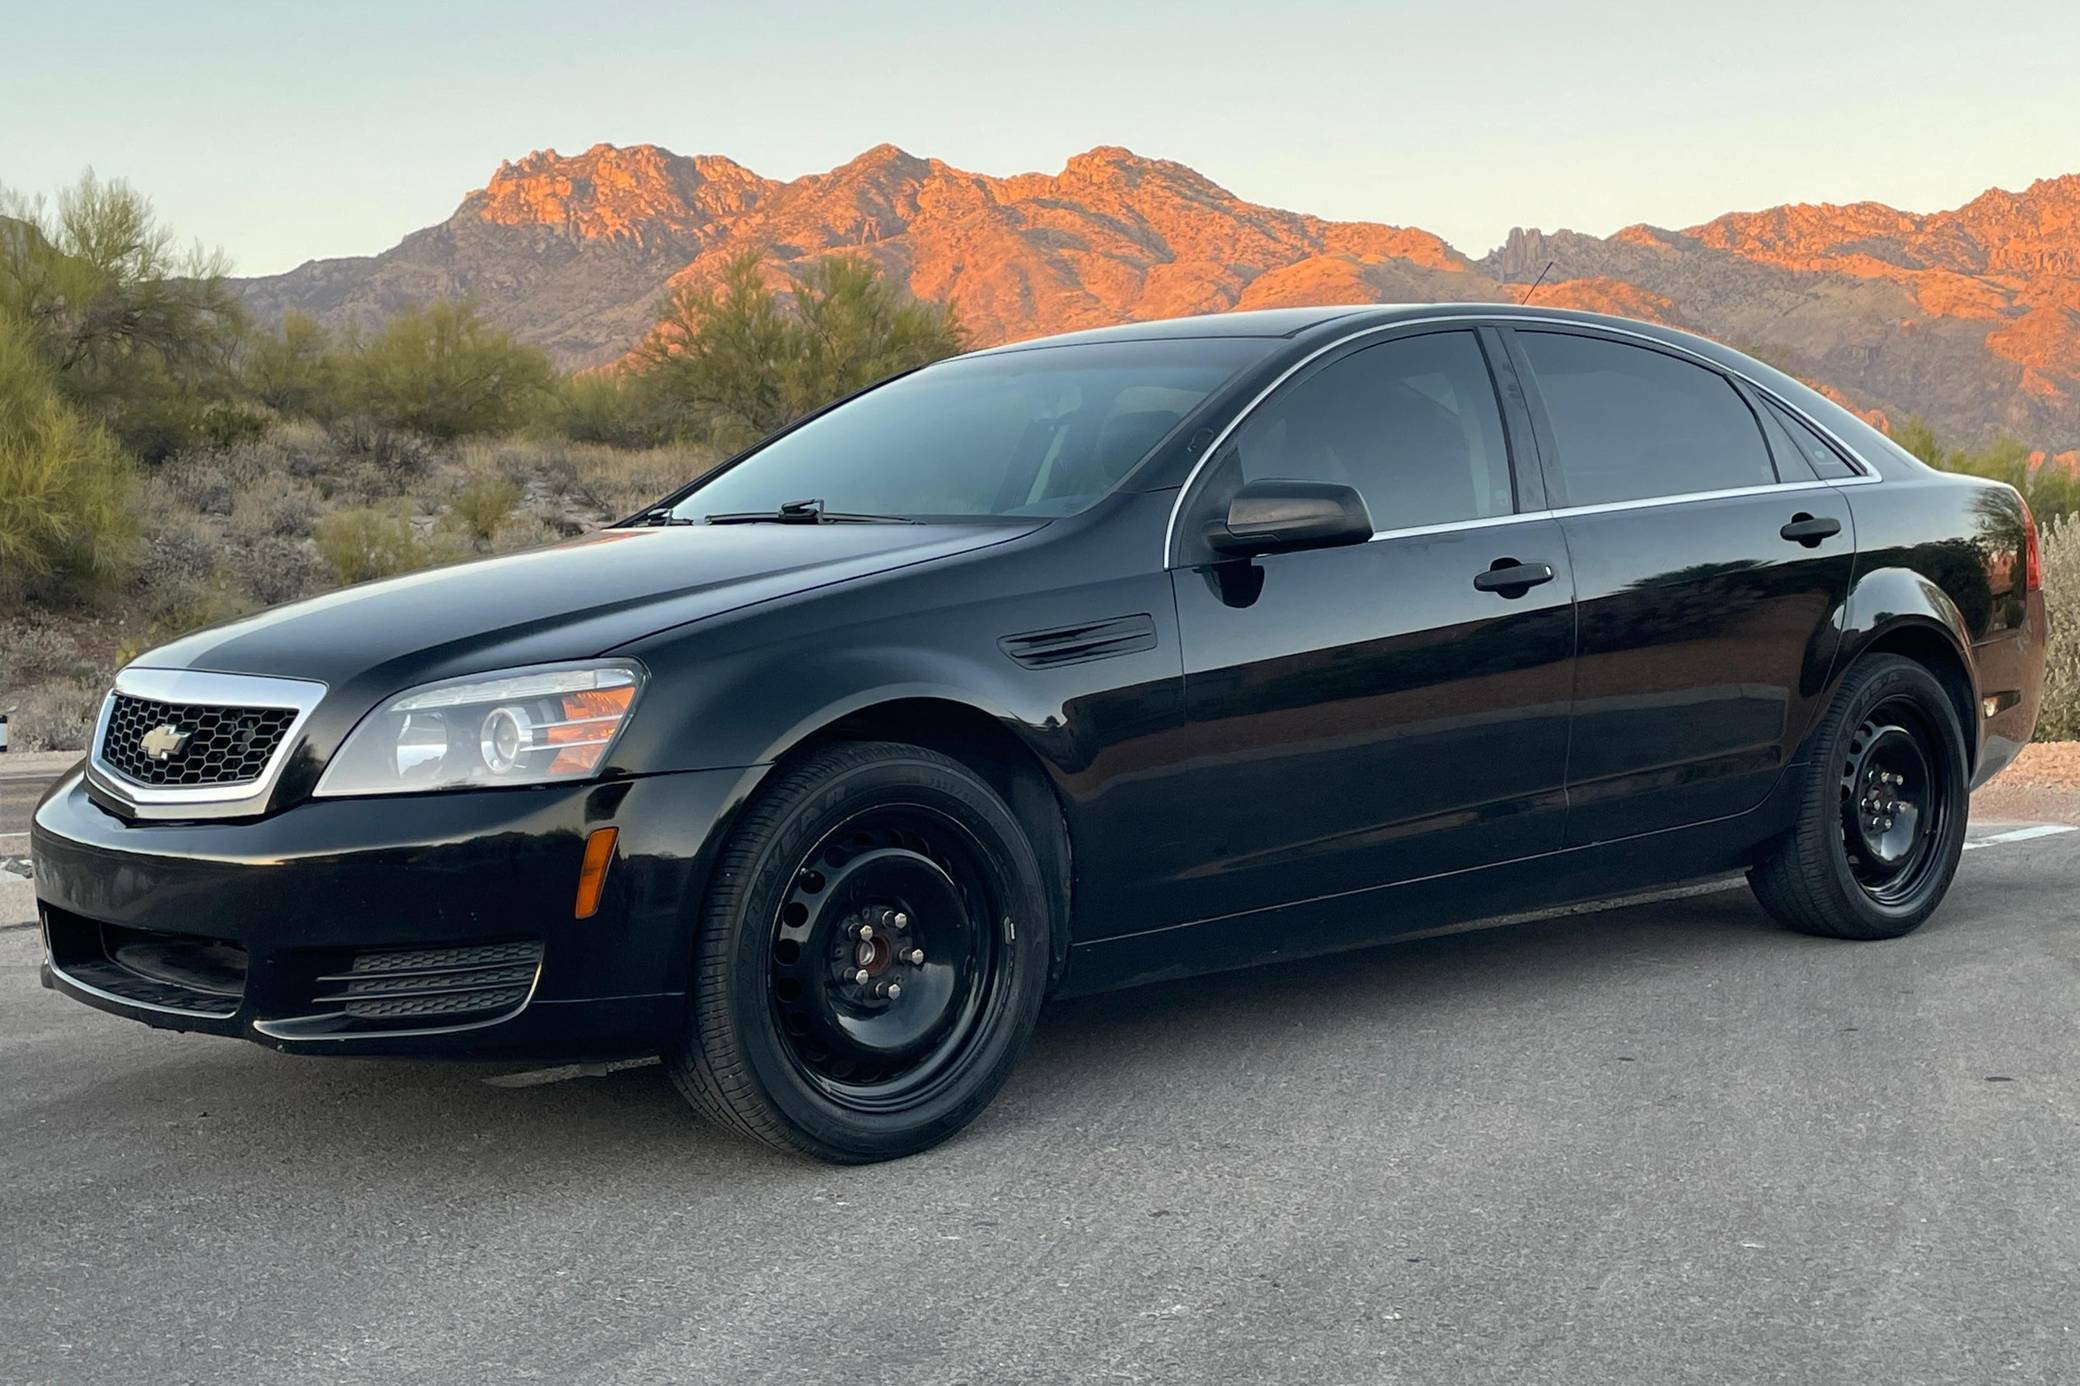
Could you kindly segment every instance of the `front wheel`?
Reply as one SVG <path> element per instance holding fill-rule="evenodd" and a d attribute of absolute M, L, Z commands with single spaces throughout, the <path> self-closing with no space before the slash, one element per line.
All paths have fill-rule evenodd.
<path fill-rule="evenodd" d="M 1749 871 L 1749 881 L 1763 907 L 1784 925 L 1809 933 L 1858 940 L 1900 937 L 1921 925 L 1944 899 L 1961 855 L 1968 812 L 1968 754 L 1951 700 L 1926 667 L 1900 657 L 1880 654 L 1860 661 L 1851 669 L 1813 736 L 1814 751 L 1793 829 L 1768 858 Z"/>
<path fill-rule="evenodd" d="M 915 1153 L 947 1138 L 976 1116 L 1005 1081 L 1035 1023 L 1047 981 L 1051 921 L 1036 854 L 1014 815 L 984 780 L 959 762 L 920 746 L 856 742 L 815 751 L 781 770 L 757 795 L 724 848 L 697 937 L 689 1029 L 666 1062 L 677 1085 L 701 1114 L 755 1139 L 836 1162 L 867 1162 Z"/>

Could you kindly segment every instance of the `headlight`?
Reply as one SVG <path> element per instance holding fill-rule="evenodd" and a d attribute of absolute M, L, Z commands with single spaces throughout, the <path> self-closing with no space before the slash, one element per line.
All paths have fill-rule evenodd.
<path fill-rule="evenodd" d="M 364 718 L 351 733 L 323 775 L 315 792 L 319 796 L 380 795 L 452 788 L 533 784 L 587 778 L 601 765 L 627 721 L 643 683 L 643 670 L 630 662 L 613 662 L 510 670 L 425 685 L 406 692 Z"/>

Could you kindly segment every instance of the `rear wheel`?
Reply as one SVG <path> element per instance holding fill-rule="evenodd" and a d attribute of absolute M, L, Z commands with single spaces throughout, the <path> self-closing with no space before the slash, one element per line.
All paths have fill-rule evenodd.
<path fill-rule="evenodd" d="M 1924 922 L 1945 896 L 1961 854 L 1968 809 L 1968 763 L 1964 739 L 1948 694 L 1925 666 L 1897 656 L 1879 655 L 1857 662 L 1814 734 L 1815 755 L 1810 763 L 1795 827 L 1767 859 L 1749 872 L 1750 883 L 1764 908 L 1782 923 L 1805 932 L 1853 940 L 1901 937 Z"/>
<path fill-rule="evenodd" d="M 979 1113 L 1006 1079 L 1035 1023 L 1046 981 L 1050 923 L 1036 855 L 1015 817 L 987 783 L 962 764 L 924 748 L 888 743 L 831 746 L 784 769 L 756 797 L 724 850 L 697 941 L 690 1028 L 668 1062 L 676 1084 L 702 1114 L 758 1140 L 835 1161 L 862 1162 L 907 1155 L 947 1138 Z"/>

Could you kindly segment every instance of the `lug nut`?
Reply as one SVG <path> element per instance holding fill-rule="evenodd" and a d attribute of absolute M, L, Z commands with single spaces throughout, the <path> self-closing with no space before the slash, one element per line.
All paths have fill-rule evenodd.
<path fill-rule="evenodd" d="M 921 949 L 912 949 L 907 955 L 908 961 L 913 965 L 922 965 L 925 959 L 924 951 Z"/>
<path fill-rule="evenodd" d="M 907 914 L 897 910 L 892 916 L 890 922 L 893 928 L 900 930 L 907 928 L 909 921 Z"/>
<path fill-rule="evenodd" d="M 874 936 L 874 930 L 872 924 L 863 924 L 859 926 L 858 937 L 863 940 L 871 940 Z"/>
<path fill-rule="evenodd" d="M 886 994 L 889 1000 L 896 1000 L 900 998 L 902 991 L 900 983 L 889 983 L 886 989 Z"/>
<path fill-rule="evenodd" d="M 854 975 L 855 982 L 861 985 L 865 984 L 870 980 L 871 976 L 870 972 L 865 968 L 861 968 L 856 971 Z"/>

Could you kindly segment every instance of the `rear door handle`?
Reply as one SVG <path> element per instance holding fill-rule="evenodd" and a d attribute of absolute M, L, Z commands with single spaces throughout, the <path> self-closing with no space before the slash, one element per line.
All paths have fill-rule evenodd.
<path fill-rule="evenodd" d="M 1797 542 L 1809 548 L 1817 547 L 1824 539 L 1837 535 L 1842 530 L 1840 521 L 1832 517 L 1816 517 L 1801 511 L 1780 529 L 1780 535 L 1785 541 Z"/>
<path fill-rule="evenodd" d="M 1498 560 L 1487 570 L 1476 575 L 1472 582 L 1477 590 L 1511 596 L 1520 595 L 1531 587 L 1551 581 L 1555 576 L 1555 569 L 1547 563 L 1521 563 L 1506 558 Z"/>

